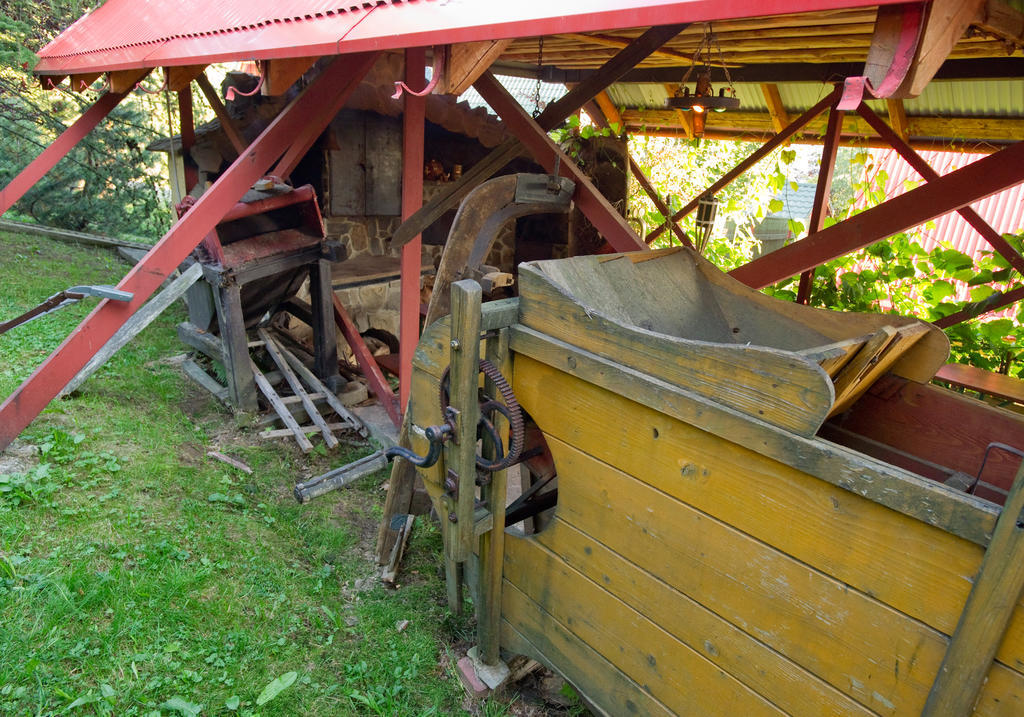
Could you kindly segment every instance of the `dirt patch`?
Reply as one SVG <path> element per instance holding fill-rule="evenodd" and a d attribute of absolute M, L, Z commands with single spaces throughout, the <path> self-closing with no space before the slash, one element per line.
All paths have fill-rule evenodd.
<path fill-rule="evenodd" d="M 37 450 L 35 446 L 16 440 L 9 445 L 7 449 L 0 453 L 0 474 L 8 475 L 26 473 L 39 463 Z"/>

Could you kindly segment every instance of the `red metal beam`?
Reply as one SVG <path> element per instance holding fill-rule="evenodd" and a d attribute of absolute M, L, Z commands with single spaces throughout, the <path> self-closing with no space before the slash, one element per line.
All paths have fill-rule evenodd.
<path fill-rule="evenodd" d="M 410 397 L 413 357 L 419 338 L 420 306 L 420 284 L 422 260 L 422 240 L 419 234 L 401 247 L 400 279 L 399 404 L 404 413 Z M 422 207 L 423 199 L 424 140 L 426 99 L 405 91 L 403 119 L 403 168 L 401 212 L 403 222 Z M 405 51 L 405 84 L 417 92 L 425 87 L 425 52 L 422 47 Z"/>
<path fill-rule="evenodd" d="M 578 207 L 604 238 L 618 252 L 644 250 L 648 248 L 639 238 L 626 221 L 612 206 L 571 158 L 564 154 L 537 123 L 523 109 L 490 72 L 484 72 L 473 85 L 487 103 L 493 108 L 513 133 L 548 172 L 554 172 L 557 157 L 560 174 L 573 180 L 576 184 L 574 199 Z"/>
<path fill-rule="evenodd" d="M 865 104 L 861 104 L 857 111 L 882 139 L 889 143 L 922 178 L 929 182 L 936 180 L 941 176 L 905 141 L 897 134 L 872 110 Z M 1002 256 L 1019 272 L 1024 276 L 1024 258 L 992 227 L 970 206 L 958 208 L 958 213 Z"/>
<path fill-rule="evenodd" d="M 0 217 L 20 199 L 81 140 L 126 97 L 128 93 L 116 93 L 108 92 L 98 98 L 96 102 L 84 113 L 5 187 L 0 192 Z"/>
<path fill-rule="evenodd" d="M 991 155 L 823 230 L 733 270 L 730 275 L 751 287 L 760 288 L 871 244 L 948 212 L 984 198 L 1024 181 L 1024 142 L 1019 142 Z"/>
<path fill-rule="evenodd" d="M 783 131 L 777 134 L 698 196 L 672 216 L 663 224 L 648 235 L 645 240 L 649 243 L 666 230 L 670 222 L 677 222 L 696 209 L 701 198 L 715 194 L 777 148 L 784 144 L 804 126 L 826 109 L 832 106 L 840 93 L 840 87 L 835 90 L 795 120 Z"/>
<path fill-rule="evenodd" d="M 967 305 L 960 311 L 942 318 L 932 323 L 941 328 L 947 328 L 985 314 L 1005 307 L 1024 299 L 1024 287 L 1019 287 L 1010 291 L 993 295 L 982 301 Z"/>
<path fill-rule="evenodd" d="M 230 209 L 292 142 L 301 141 L 308 134 L 318 135 L 324 127 L 309 123 L 309 119 L 323 104 L 331 104 L 340 109 L 347 99 L 347 94 L 336 91 L 352 75 L 363 76 L 373 62 L 377 54 L 371 53 L 334 62 L 300 95 L 281 112 L 242 155 L 220 176 L 214 184 L 122 280 L 117 287 L 134 295 L 130 302 L 102 300 L 97 307 L 0 407 L 0 450 L 4 449 L 34 419 L 96 352 L 151 295 L 188 254 L 216 225 L 226 211 Z"/>
<path fill-rule="evenodd" d="M 381 370 L 352 320 L 336 295 L 332 290 L 332 297 L 334 312 L 335 322 L 351 349 L 369 385 L 370 390 L 375 394 L 393 422 L 397 426 L 401 424 L 401 417 L 396 398 Z"/>
<path fill-rule="evenodd" d="M 812 212 L 809 220 L 808 235 L 815 234 L 822 229 L 830 197 L 831 187 L 842 128 L 844 112 L 836 108 L 832 108 L 829 115 Z M 813 267 L 801 275 L 796 302 L 802 304 L 808 304 L 814 273 Z"/>

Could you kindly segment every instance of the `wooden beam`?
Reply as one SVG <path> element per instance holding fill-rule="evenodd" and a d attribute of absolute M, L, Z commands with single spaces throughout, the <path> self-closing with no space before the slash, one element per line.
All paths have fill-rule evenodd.
<path fill-rule="evenodd" d="M 73 91 L 80 93 L 88 89 L 103 73 L 99 72 L 91 73 L 71 75 L 70 80 L 70 86 Z"/>
<path fill-rule="evenodd" d="M 730 276 L 754 288 L 761 288 L 881 240 L 891 235 L 972 203 L 1024 181 L 1024 141 L 1009 147 L 852 217 L 731 271 Z"/>
<path fill-rule="evenodd" d="M 982 301 L 969 304 L 960 311 L 942 318 L 933 323 L 940 328 L 946 328 L 972 319 L 982 315 L 1005 307 L 1024 299 L 1024 286 L 1004 293 L 998 292 Z"/>
<path fill-rule="evenodd" d="M 954 47 L 963 36 L 969 25 L 985 16 L 986 0 L 933 0 L 927 5 L 925 22 L 915 57 L 903 82 L 894 97 L 914 97 L 918 96 L 950 54 Z"/>
<path fill-rule="evenodd" d="M 592 35 L 573 33 L 568 33 L 560 37 L 566 37 L 581 43 L 586 43 L 624 50 L 633 41 L 632 39 L 601 35 Z M 685 66 L 692 65 L 692 55 L 661 47 L 652 52 L 651 56 L 669 58 Z"/>
<path fill-rule="evenodd" d="M 1019 47 L 1024 43 L 1024 13 L 999 0 L 987 0 L 983 14 L 974 22 L 974 26 L 1007 43 L 1008 49 Z"/>
<path fill-rule="evenodd" d="M 110 92 L 122 94 L 130 92 L 136 88 L 139 82 L 143 79 L 150 73 L 152 68 L 147 68 L 143 69 L 138 69 L 114 71 L 109 73 Z"/>
<path fill-rule="evenodd" d="M 197 83 L 206 98 L 229 140 L 237 153 L 241 155 L 245 152 L 247 144 L 234 121 L 228 113 L 218 94 L 203 72 L 196 77 Z"/>
<path fill-rule="evenodd" d="M 899 137 L 905 141 L 909 138 L 909 133 L 907 117 L 902 99 L 890 99 L 885 100 L 890 124 L 893 130 Z"/>
<path fill-rule="evenodd" d="M 775 128 L 776 133 L 783 131 L 790 121 L 789 117 L 781 98 L 779 90 L 777 85 L 773 83 L 761 83 L 760 87 L 766 102 L 773 127 Z"/>
<path fill-rule="evenodd" d="M 419 235 L 401 247 L 400 269 L 399 376 L 400 380 L 399 405 L 403 413 L 407 410 L 411 388 L 413 368 L 413 356 L 419 340 L 422 251 L 422 241 Z M 403 130 L 401 218 L 407 219 L 423 205 L 423 177 L 426 98 L 407 92 L 403 94 Z M 428 84 L 425 75 L 425 51 L 421 48 L 412 48 L 405 51 L 405 83 L 411 90 L 420 91 Z"/>
<path fill-rule="evenodd" d="M 58 397 L 68 395 L 79 389 L 81 385 L 101 367 L 118 351 L 160 316 L 163 311 L 179 298 L 198 280 L 202 273 L 202 266 L 197 262 L 171 282 L 169 286 L 158 294 L 135 313 L 81 369 L 58 395 Z"/>
<path fill-rule="evenodd" d="M 462 95 L 472 84 L 507 48 L 512 41 L 511 39 L 463 43 L 451 45 L 446 59 L 444 71 L 438 85 L 437 91 L 444 94 Z"/>
<path fill-rule="evenodd" d="M 945 117 L 909 115 L 907 119 L 907 131 L 911 141 L 915 138 L 947 138 L 946 145 L 959 141 L 994 142 L 1004 143 L 1024 140 L 1024 119 L 1004 117 L 950 116 Z M 731 132 L 765 136 L 775 132 L 774 124 L 768 112 L 741 111 L 708 114 L 707 131 Z M 670 129 L 685 129 L 674 110 L 664 109 L 639 110 L 626 108 L 621 113 L 625 127 L 632 133 Z M 847 135 L 873 136 L 874 132 L 862 118 L 848 115 L 844 126 Z M 805 134 L 821 136 L 827 123 L 823 117 L 807 122 Z"/>
<path fill-rule="evenodd" d="M 298 58 L 274 59 L 261 62 L 261 70 L 263 74 L 263 83 L 261 87 L 261 94 L 265 96 L 281 96 L 317 61 L 318 57 L 302 57 Z"/>
<path fill-rule="evenodd" d="M 198 65 L 177 66 L 165 67 L 164 70 L 167 90 L 177 92 L 185 89 L 204 72 L 206 65 L 200 64 Z"/>
<path fill-rule="evenodd" d="M 624 130 L 621 114 L 608 95 L 606 90 L 603 90 L 594 96 L 594 100 L 604 115 L 609 124 L 616 126 L 616 134 L 621 134 Z"/>

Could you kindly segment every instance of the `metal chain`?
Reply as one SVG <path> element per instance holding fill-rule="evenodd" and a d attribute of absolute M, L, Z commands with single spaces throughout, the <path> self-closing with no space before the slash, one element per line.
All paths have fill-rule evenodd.
<path fill-rule="evenodd" d="M 543 47 L 544 39 L 542 35 L 538 39 L 537 76 L 534 93 L 534 107 L 532 115 L 535 118 L 539 116 L 541 112 L 541 77 L 543 66 Z"/>

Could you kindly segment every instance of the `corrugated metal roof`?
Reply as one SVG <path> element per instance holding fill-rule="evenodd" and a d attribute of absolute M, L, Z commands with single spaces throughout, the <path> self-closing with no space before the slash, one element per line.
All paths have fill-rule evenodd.
<path fill-rule="evenodd" d="M 948 246 L 975 258 L 982 251 L 991 251 L 989 244 L 955 211 L 934 220 L 934 228 L 923 228 L 921 232 L 922 247 L 929 251 L 939 245 Z M 1016 233 L 1024 228 L 1024 184 L 1019 184 L 971 205 L 994 229 L 1001 233 Z M 887 172 L 886 197 L 892 199 L 924 181 L 894 149 L 883 153 L 876 162 L 877 170 Z M 944 175 L 986 156 L 981 154 L 942 152 L 919 152 L 938 174 Z"/>
<path fill-rule="evenodd" d="M 566 0 L 519 0 L 513 3 L 484 0 L 375 0 L 371 2 L 320 0 L 109 0 L 79 20 L 41 51 L 37 73 L 61 74 L 250 59 L 314 56 L 560 33 L 575 33 L 666 24 L 828 10 L 894 3 L 900 0 Z"/>
<path fill-rule="evenodd" d="M 542 82 L 538 83 L 534 79 L 503 75 L 496 75 L 496 79 L 503 85 L 522 107 L 529 111 L 534 111 L 536 102 L 538 90 L 540 103 L 539 111 L 543 111 L 545 107 L 565 94 L 567 90 L 565 84 Z M 484 107 L 494 115 L 493 111 L 474 88 L 470 87 L 467 91 L 460 95 L 459 99 L 466 102 L 472 107 Z"/>

